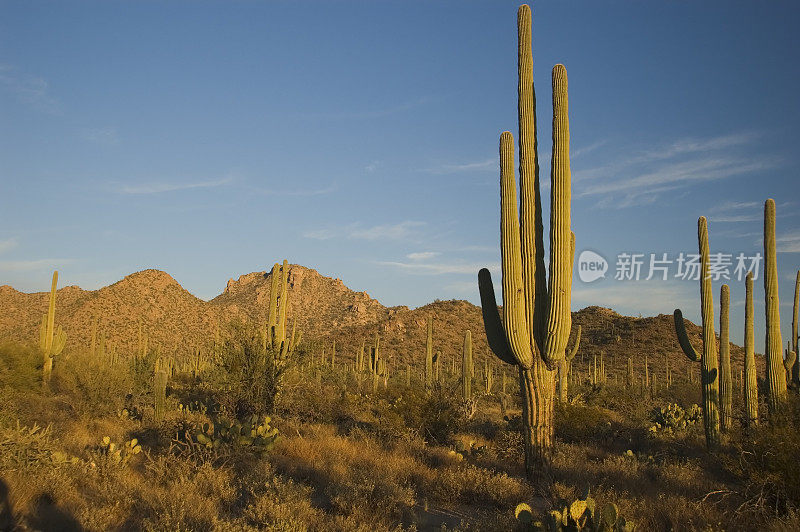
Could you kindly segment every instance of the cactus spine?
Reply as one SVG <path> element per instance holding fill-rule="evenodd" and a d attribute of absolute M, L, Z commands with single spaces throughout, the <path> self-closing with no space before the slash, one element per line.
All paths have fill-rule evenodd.
<path fill-rule="evenodd" d="M 65 345 L 66 339 L 66 335 L 60 326 L 55 331 L 55 308 L 58 278 L 58 271 L 54 271 L 52 278 L 51 289 L 49 299 L 48 312 L 43 316 L 40 327 L 40 340 L 39 344 L 43 359 L 43 388 L 49 385 L 53 364 L 53 358 L 61 353 Z"/>
<path fill-rule="evenodd" d="M 766 363 L 766 375 L 768 383 L 768 402 L 770 413 L 775 414 L 788 399 L 784 363 L 782 355 L 782 343 L 780 327 L 778 280 L 776 253 L 775 230 L 775 202 L 771 198 L 765 201 L 764 216 L 764 274 L 766 329 L 765 353 Z"/>
<path fill-rule="evenodd" d="M 471 386 L 473 369 L 472 350 L 472 344 L 471 331 L 467 330 L 465 333 L 463 349 L 462 350 L 462 395 L 464 400 L 471 400 Z"/>
<path fill-rule="evenodd" d="M 429 391 L 432 386 L 433 378 L 433 342 L 432 338 L 433 330 L 433 319 L 432 315 L 429 315 L 427 321 L 427 334 L 426 347 L 425 370 L 425 389 Z"/>
<path fill-rule="evenodd" d="M 565 66 L 557 64 L 552 71 L 553 107 L 552 134 L 550 236 L 550 267 L 548 280 L 545 269 L 541 199 L 539 189 L 531 40 L 531 10 L 526 4 L 518 10 L 518 99 L 520 178 L 520 211 L 518 215 L 515 177 L 513 135 L 504 131 L 500 139 L 501 193 L 501 243 L 503 298 L 503 321 L 497 309 L 490 273 L 485 268 L 478 273 L 485 328 L 490 347 L 503 362 L 518 366 L 522 399 L 523 436 L 527 477 L 534 479 L 547 468 L 553 444 L 554 371 L 559 361 L 564 358 L 571 327 L 570 309 L 574 236 L 570 229 L 571 180 L 570 175 L 567 76 Z"/>
<path fill-rule="evenodd" d="M 721 431 L 726 432 L 730 429 L 732 421 L 732 396 L 733 386 L 731 373 L 730 360 L 729 321 L 729 309 L 730 291 L 727 284 L 722 284 L 720 292 L 720 337 L 719 360 L 721 373 L 720 388 L 720 397 Z"/>
<path fill-rule="evenodd" d="M 718 360 L 716 349 L 716 338 L 714 333 L 713 300 L 711 278 L 709 274 L 709 251 L 707 221 L 705 217 L 699 217 L 698 222 L 698 234 L 699 250 L 701 257 L 701 273 L 700 277 L 701 293 L 702 336 L 703 344 L 702 354 L 698 354 L 693 347 L 686 333 L 682 312 L 676 308 L 674 312 L 674 322 L 678 341 L 683 351 L 690 360 L 701 363 L 702 402 L 704 425 L 707 446 L 711 451 L 720 445 L 719 393 Z"/>
<path fill-rule="evenodd" d="M 791 333 L 792 351 L 798 355 L 798 316 L 800 305 L 800 270 L 798 270 L 796 277 L 793 308 L 793 316 L 791 328 Z M 800 362 L 793 364 L 792 373 L 792 380 L 795 385 L 800 385 Z"/>

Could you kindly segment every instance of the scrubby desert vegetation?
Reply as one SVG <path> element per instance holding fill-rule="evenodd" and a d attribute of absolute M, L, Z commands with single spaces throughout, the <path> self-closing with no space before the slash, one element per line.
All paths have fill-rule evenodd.
<path fill-rule="evenodd" d="M 230 281 L 224 293 L 208 303 L 193 297 L 165 273 L 149 269 L 95 292 L 59 286 L 56 271 L 49 294 L 25 294 L 0 286 L 0 528 L 12 530 L 604 530 L 775 530 L 800 528 L 800 436 L 800 366 L 797 362 L 798 272 L 792 334 L 784 356 L 780 328 L 775 241 L 775 203 L 767 199 L 764 218 L 764 280 L 767 338 L 764 357 L 753 352 L 753 278 L 748 275 L 744 347 L 729 343 L 729 285 L 720 287 L 718 338 L 709 263 L 709 236 L 705 217 L 698 220 L 701 326 L 685 323 L 681 311 L 649 318 L 629 318 L 598 306 L 570 312 L 576 235 L 571 232 L 567 76 L 563 64 L 553 68 L 553 139 L 549 264 L 545 260 L 533 90 L 530 12 L 526 5 L 519 10 L 519 189 L 516 182 L 514 137 L 507 131 L 500 138 L 501 198 L 502 307 L 498 307 L 489 270 L 478 273 L 481 308 L 464 301 L 437 301 L 417 309 L 390 308 L 316 272 L 287 262 Z"/>
<path fill-rule="evenodd" d="M 286 356 L 277 382 L 262 378 L 275 370 L 272 346 L 264 347 L 264 328 L 252 319 L 224 323 L 199 353 L 152 346 L 145 330 L 137 341 L 141 348 L 114 352 L 70 343 L 56 356 L 48 387 L 43 387 L 43 354 L 38 342 L 6 341 L 0 347 L 0 455 L 3 489 L 3 527 L 40 530 L 514 530 L 526 526 L 514 517 L 520 503 L 529 504 L 535 521 L 580 499 L 588 489 L 598 508 L 612 503 L 637 530 L 791 528 L 797 525 L 799 471 L 794 392 L 782 423 L 747 427 L 741 381 L 735 378 L 732 424 L 715 452 L 707 452 L 701 410 L 699 373 L 676 346 L 670 317 L 627 318 L 597 307 L 574 313 L 583 338 L 571 366 L 568 401 L 554 404 L 555 439 L 548 476 L 531 483 L 525 476 L 518 383 L 509 366 L 503 367 L 475 349 L 472 371 L 465 365 L 463 334 L 474 322 L 478 309 L 465 302 L 438 302 L 417 310 L 418 316 L 431 316 L 431 365 L 427 364 L 427 318 L 397 329 L 389 319 L 359 326 L 360 339 L 305 334 Z M 379 338 L 379 373 L 373 373 L 371 345 Z M 742 368 L 743 351 L 733 346 L 733 368 Z M 169 375 L 162 400 L 156 374 Z M 701 328 L 688 324 L 688 334 L 696 345 Z M 245 438 L 231 435 L 231 424 L 246 428 Z M 380 339 L 393 338 L 392 346 L 380 347 Z M 472 389 L 468 399 L 463 395 L 467 379 Z M 458 352 L 458 361 L 439 352 Z M 763 398 L 767 384 L 759 378 Z"/>

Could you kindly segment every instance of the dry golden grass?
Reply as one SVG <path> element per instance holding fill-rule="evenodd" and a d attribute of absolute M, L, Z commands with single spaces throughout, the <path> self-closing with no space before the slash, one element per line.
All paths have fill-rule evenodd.
<path fill-rule="evenodd" d="M 288 379 L 273 423 L 284 437 L 265 458 L 236 448 L 213 453 L 176 443 L 178 430 L 211 421 L 206 413 L 177 411 L 178 401 L 215 394 L 205 383 L 179 379 L 172 380 L 167 420 L 154 423 L 147 390 L 140 389 L 124 367 L 102 368 L 95 374 L 72 375 L 95 367 L 78 359 L 56 367 L 52 392 L 43 392 L 33 377 L 37 362 L 36 352 L 5 344 L 0 350 L 0 499 L 6 491 L 7 503 L 0 501 L 0 527 L 24 530 L 328 530 L 339 531 L 362 530 L 513 530 L 513 508 L 524 500 L 543 513 L 563 499 L 573 500 L 589 488 L 596 501 L 616 503 L 624 516 L 637 522 L 640 530 L 783 530 L 800 528 L 797 511 L 800 500 L 800 440 L 795 431 L 800 415 L 792 411 L 783 427 L 763 427 L 746 435 L 737 427 L 716 456 L 706 453 L 700 426 L 672 435 L 648 432 L 650 410 L 676 400 L 685 406 L 697 400 L 697 389 L 679 386 L 651 395 L 636 389 L 571 387 L 583 400 L 556 408 L 557 447 L 553 459 L 551 487 L 544 491 L 523 479 L 521 441 L 517 430 L 519 406 L 510 402 L 508 422 L 500 416 L 497 396 L 479 396 L 477 414 L 470 420 L 457 417 L 446 386 L 427 395 L 397 379 L 376 394 L 358 392 L 353 377 L 325 369 L 321 386 L 295 373 Z M 126 465 L 116 464 L 100 453 L 99 444 L 104 435 L 119 443 L 137 437 L 144 450 Z M 118 419 L 115 409 L 129 392 L 144 413 L 143 420 Z M 59 452 L 79 459 L 75 464 L 53 461 Z M 445 426 L 430 426 L 432 414 Z M 29 431 L 34 423 L 49 430 Z"/>

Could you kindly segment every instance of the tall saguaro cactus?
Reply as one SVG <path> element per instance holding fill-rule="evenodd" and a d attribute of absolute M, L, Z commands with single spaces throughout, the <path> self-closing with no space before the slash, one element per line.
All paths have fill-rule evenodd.
<path fill-rule="evenodd" d="M 432 387 L 433 379 L 433 342 L 432 338 L 433 332 L 433 319 L 432 315 L 429 315 L 427 321 L 426 357 L 425 360 L 425 387 L 427 391 Z"/>
<path fill-rule="evenodd" d="M 471 331 L 468 329 L 465 333 L 464 342 L 462 353 L 462 395 L 464 400 L 468 400 L 471 399 L 471 388 L 473 372 L 472 343 Z"/>
<path fill-rule="evenodd" d="M 731 428 L 732 418 L 732 398 L 733 386 L 731 373 L 730 360 L 729 319 L 729 311 L 730 291 L 727 284 L 722 284 L 720 294 L 720 336 L 719 359 L 721 375 L 720 384 L 720 397 L 721 429 L 724 433 Z"/>
<path fill-rule="evenodd" d="M 269 307 L 267 314 L 268 318 L 264 340 L 264 348 L 271 347 L 278 365 L 282 365 L 299 341 L 299 335 L 295 337 L 296 318 L 293 324 L 291 335 L 287 335 L 287 329 L 286 325 L 287 319 L 288 291 L 288 261 L 284 260 L 282 266 L 275 262 L 271 272 L 271 285 Z"/>
<path fill-rule="evenodd" d="M 758 396 L 756 372 L 754 344 L 754 327 L 753 290 L 753 276 L 752 272 L 748 272 L 746 278 L 745 320 L 744 343 L 744 376 L 745 380 L 744 389 L 744 396 L 746 420 L 748 425 L 758 425 Z"/>
<path fill-rule="evenodd" d="M 796 354 L 800 354 L 798 350 L 798 316 L 800 305 L 800 270 L 797 271 L 794 295 L 793 312 L 793 316 L 791 328 L 791 337 L 792 349 Z M 800 361 L 796 361 L 792 368 L 792 381 L 796 386 L 800 385 Z"/>
<path fill-rule="evenodd" d="M 55 308 L 58 278 L 58 271 L 54 271 L 52 281 L 47 314 L 43 315 L 40 327 L 40 342 L 39 344 L 43 359 L 43 386 L 46 388 L 49 384 L 53 366 L 53 359 L 62 352 L 66 341 L 66 335 L 60 326 L 55 331 Z"/>
<path fill-rule="evenodd" d="M 373 393 L 377 393 L 380 371 L 380 366 L 379 361 L 380 361 L 379 338 L 378 334 L 376 332 L 375 339 L 375 344 L 371 349 L 372 353 L 371 360 L 372 378 L 373 376 L 372 389 Z"/>
<path fill-rule="evenodd" d="M 773 199 L 767 199 L 764 208 L 764 276 L 765 298 L 766 328 L 765 353 L 766 363 L 766 375 L 768 383 L 768 405 L 771 413 L 775 414 L 788 399 L 785 370 L 782 351 L 783 347 L 780 328 L 778 279 L 776 253 L 775 230 L 775 203 Z"/>
<path fill-rule="evenodd" d="M 701 372 L 703 415 L 707 447 L 712 450 L 719 446 L 720 440 L 719 393 L 718 359 L 716 349 L 716 338 L 714 332 L 713 298 L 711 278 L 709 272 L 709 249 L 707 223 L 706 217 L 699 217 L 698 222 L 698 237 L 701 266 L 700 284 L 701 290 L 702 341 L 703 345 L 702 352 L 698 355 L 687 336 L 681 310 L 675 309 L 674 313 L 674 321 L 677 338 L 682 349 L 688 358 L 692 361 L 701 363 Z"/>
<path fill-rule="evenodd" d="M 570 229 L 571 180 L 570 175 L 567 76 L 565 67 L 559 63 L 552 70 L 553 99 L 550 232 L 550 272 L 547 280 L 545 268 L 541 199 L 539 193 L 533 66 L 531 47 L 531 10 L 526 4 L 518 10 L 518 98 L 520 189 L 520 213 L 517 208 L 517 194 L 514 171 L 514 143 L 512 134 L 506 130 L 500 137 L 501 239 L 503 297 L 503 320 L 499 317 L 490 272 L 483 268 L 478 274 L 485 329 L 491 350 L 504 362 L 518 366 L 522 401 L 523 438 L 525 449 L 526 474 L 533 480 L 548 466 L 553 443 L 553 406 L 555 391 L 555 370 L 560 360 L 564 358 L 571 327 L 570 310 L 574 237 Z"/>

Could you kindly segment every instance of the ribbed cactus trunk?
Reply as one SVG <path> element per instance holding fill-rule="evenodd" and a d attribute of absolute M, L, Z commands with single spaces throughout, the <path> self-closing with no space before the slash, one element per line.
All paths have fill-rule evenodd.
<path fill-rule="evenodd" d="M 164 419 L 166 411 L 166 389 L 168 376 L 166 371 L 160 370 L 155 373 L 154 380 L 154 403 L 155 419 L 158 423 Z"/>
<path fill-rule="evenodd" d="M 553 406 L 555 395 L 555 371 L 565 354 L 571 327 L 571 290 L 574 237 L 570 229 L 571 184 L 570 180 L 567 77 L 564 65 L 556 65 L 552 72 L 553 99 L 550 230 L 550 272 L 547 280 L 545 267 L 541 200 L 539 190 L 531 41 L 531 11 L 526 4 L 518 10 L 518 83 L 520 172 L 519 183 L 519 214 L 514 169 L 514 141 L 510 132 L 504 132 L 500 137 L 501 239 L 503 301 L 503 320 L 499 316 L 490 273 L 484 268 L 478 273 L 485 329 L 491 350 L 504 362 L 518 366 L 522 404 L 523 436 L 527 477 L 539 481 L 549 464 L 553 441 Z"/>
<path fill-rule="evenodd" d="M 269 305 L 270 305 L 268 310 L 266 332 L 264 342 L 265 350 L 267 345 L 274 345 L 275 332 L 274 327 L 277 322 L 278 302 L 278 283 L 280 275 L 280 265 L 275 263 L 271 271 L 270 277 L 271 285 L 270 283 Z"/>
<path fill-rule="evenodd" d="M 791 339 L 792 349 L 796 355 L 800 356 L 800 351 L 798 351 L 798 316 L 800 309 L 800 270 L 797 270 L 793 306 L 793 315 L 791 329 Z M 800 360 L 796 360 L 792 368 L 792 380 L 795 386 L 800 386 Z"/>
<path fill-rule="evenodd" d="M 768 383 L 768 403 L 771 414 L 776 414 L 786 402 L 788 397 L 787 393 L 786 378 L 782 352 L 783 348 L 780 327 L 778 280 L 776 253 L 775 230 L 775 202 L 771 198 L 765 201 L 764 216 L 764 255 L 765 259 L 764 272 L 766 326 L 765 354 L 766 362 L 766 375 Z"/>
<path fill-rule="evenodd" d="M 52 350 L 54 341 L 54 324 L 58 277 L 58 271 L 53 273 L 47 313 L 43 318 L 40 334 L 40 347 L 42 351 L 43 359 L 43 384 L 45 388 L 49 385 L 53 364 Z"/>
<path fill-rule="evenodd" d="M 745 414 L 748 425 L 758 425 L 758 396 L 756 372 L 754 345 L 754 319 L 753 296 L 753 276 L 752 272 L 748 272 L 746 279 L 746 296 L 745 305 L 744 358 L 744 392 Z"/>
<path fill-rule="evenodd" d="M 677 308 L 674 312 L 674 321 L 677 338 L 682 349 L 690 361 L 701 362 L 702 406 L 707 447 L 711 450 L 716 449 L 720 443 L 719 388 L 719 379 L 718 358 L 716 348 L 716 337 L 714 331 L 714 318 L 712 285 L 709 273 L 709 249 L 707 225 L 706 217 L 699 217 L 698 222 L 698 237 L 701 266 L 700 284 L 701 288 L 701 309 L 703 350 L 699 355 L 692 346 L 687 334 L 681 311 Z"/>
<path fill-rule="evenodd" d="M 380 367 L 379 362 L 380 358 L 379 353 L 379 337 L 376 333 L 375 340 L 375 344 L 372 348 L 372 372 L 373 376 L 372 389 L 373 393 L 376 393 L 378 388 L 379 380 Z"/>
<path fill-rule="evenodd" d="M 470 400 L 472 395 L 471 390 L 473 368 L 471 331 L 467 330 L 465 333 L 463 349 L 462 350 L 462 375 L 461 379 L 462 383 L 462 396 L 464 400 Z"/>
<path fill-rule="evenodd" d="M 722 284 L 720 294 L 720 337 L 719 360 L 721 373 L 720 388 L 720 397 L 721 431 L 726 432 L 731 428 L 732 420 L 732 396 L 733 388 L 730 361 L 729 318 L 729 311 L 730 291 L 727 284 Z"/>
<path fill-rule="evenodd" d="M 429 315 L 427 321 L 427 331 L 425 363 L 425 389 L 429 391 L 432 386 L 433 380 L 433 342 L 432 338 L 433 332 L 433 319 L 432 315 Z"/>
<path fill-rule="evenodd" d="M 51 288 L 48 305 L 48 312 L 41 318 L 39 344 L 41 354 L 43 359 L 43 388 L 48 388 L 52 372 L 54 357 L 61 353 L 66 343 L 66 335 L 60 326 L 55 330 L 55 307 L 57 291 L 58 276 L 58 272 L 54 271 L 52 279 Z"/>

